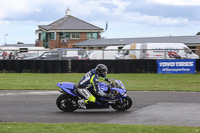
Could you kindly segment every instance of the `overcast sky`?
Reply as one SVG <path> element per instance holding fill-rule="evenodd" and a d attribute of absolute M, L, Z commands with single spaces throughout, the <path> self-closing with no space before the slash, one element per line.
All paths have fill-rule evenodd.
<path fill-rule="evenodd" d="M 0 45 L 5 44 L 5 36 L 7 33 L 6 40 L 8 44 L 15 44 L 18 42 L 29 43 L 33 44 L 37 38 L 35 34 L 35 30 L 37 30 L 39 25 L 47 25 L 65 16 L 65 10 L 69 7 L 71 11 L 71 15 L 90 23 L 102 28 L 105 29 L 106 21 L 108 21 L 108 30 L 102 34 L 103 37 L 110 38 L 115 38 L 146 37 L 168 36 L 170 35 L 175 36 L 194 35 L 198 32 L 200 32 L 200 4 L 199 0 L 0 0 Z"/>

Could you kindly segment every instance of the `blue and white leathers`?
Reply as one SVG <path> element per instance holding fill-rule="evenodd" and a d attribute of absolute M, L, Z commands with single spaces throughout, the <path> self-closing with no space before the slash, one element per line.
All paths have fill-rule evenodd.
<path fill-rule="evenodd" d="M 105 80 L 104 78 L 98 76 L 95 69 L 92 69 L 92 70 L 85 74 L 81 79 L 79 83 L 78 88 L 89 89 L 93 88 L 94 89 L 94 93 L 95 92 L 100 96 L 104 96 L 105 94 L 104 92 L 100 90 L 99 85 L 99 78 Z"/>

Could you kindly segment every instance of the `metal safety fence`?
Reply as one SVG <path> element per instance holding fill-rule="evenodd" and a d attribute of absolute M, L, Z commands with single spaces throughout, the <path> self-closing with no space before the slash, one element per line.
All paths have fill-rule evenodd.
<path fill-rule="evenodd" d="M 200 51 L 199 49 L 191 49 L 187 48 L 183 49 L 120 49 L 122 50 L 116 49 L 95 50 L 74 49 L 64 49 L 60 48 L 62 49 L 46 50 L 29 50 L 25 49 L 11 50 L 6 49 L 2 50 L 0 50 L 0 60 L 98 60 L 113 60 L 132 59 L 199 59 Z"/>

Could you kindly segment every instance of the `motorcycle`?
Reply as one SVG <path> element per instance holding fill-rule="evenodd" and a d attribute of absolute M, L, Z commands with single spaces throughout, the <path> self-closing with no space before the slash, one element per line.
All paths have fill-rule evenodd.
<path fill-rule="evenodd" d="M 86 109 L 101 109 L 110 108 L 110 106 L 114 109 L 118 111 L 124 111 L 129 109 L 132 105 L 132 99 L 125 93 L 127 92 L 125 86 L 120 80 L 112 79 L 110 83 L 108 84 L 103 82 L 99 82 L 99 86 L 102 91 L 113 96 L 112 98 L 101 97 L 97 95 L 94 91 L 94 89 L 91 89 L 91 94 L 92 94 L 96 97 L 96 101 L 95 103 L 89 102 L 88 104 L 84 104 L 86 105 Z M 60 89 L 59 90 L 62 94 L 59 96 L 58 97 L 56 101 L 57 107 L 61 110 L 65 112 L 72 112 L 76 110 L 77 109 L 82 109 L 81 106 L 78 101 L 84 99 L 84 97 L 79 94 L 77 88 L 78 90 L 78 85 L 74 83 L 70 82 L 60 82 L 62 83 L 57 83 L 57 85 Z"/>

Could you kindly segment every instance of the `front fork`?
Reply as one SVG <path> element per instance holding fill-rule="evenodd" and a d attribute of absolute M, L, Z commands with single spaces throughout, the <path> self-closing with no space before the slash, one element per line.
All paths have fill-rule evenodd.
<path fill-rule="evenodd" d="M 119 103 L 122 105 L 123 104 L 123 100 L 121 96 L 119 99 Z M 123 97 L 127 97 L 127 94 L 126 94 L 124 95 L 123 96 Z"/>
<path fill-rule="evenodd" d="M 122 98 L 120 96 L 119 101 L 120 102 L 118 103 L 123 104 Z"/>

